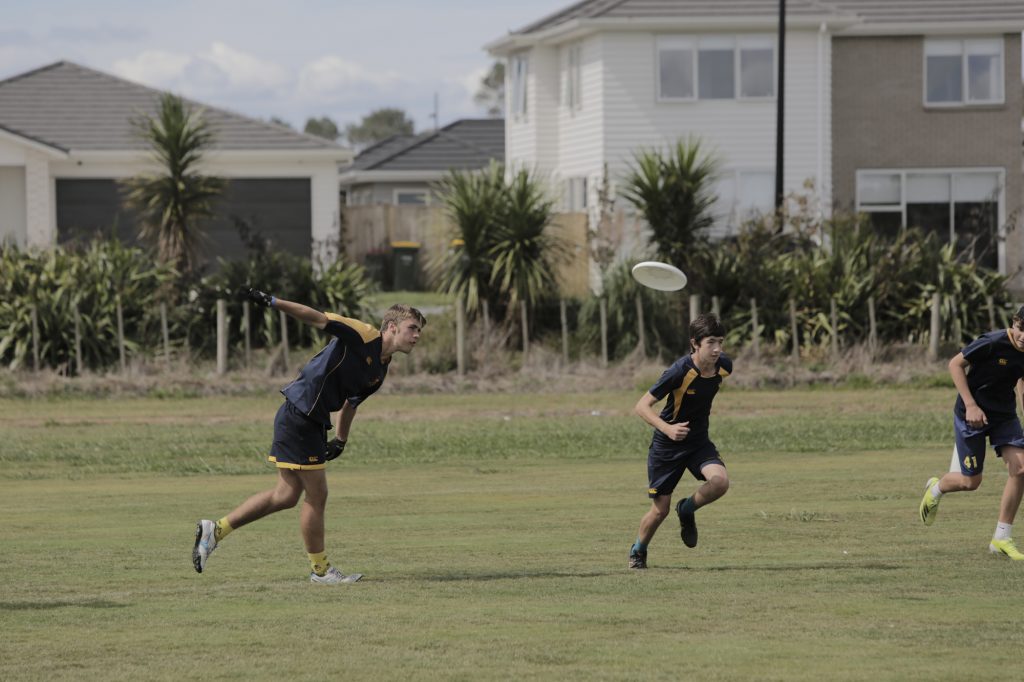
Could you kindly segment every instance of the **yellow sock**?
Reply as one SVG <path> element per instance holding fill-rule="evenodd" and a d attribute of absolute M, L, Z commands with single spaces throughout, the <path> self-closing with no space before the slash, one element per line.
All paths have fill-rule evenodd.
<path fill-rule="evenodd" d="M 224 517 L 216 522 L 216 527 L 214 533 L 215 540 L 219 542 L 233 530 L 226 517 Z"/>
<path fill-rule="evenodd" d="M 309 560 L 313 571 L 316 575 L 321 576 L 325 575 L 330 565 L 325 552 L 321 552 L 319 553 L 308 553 Z"/>

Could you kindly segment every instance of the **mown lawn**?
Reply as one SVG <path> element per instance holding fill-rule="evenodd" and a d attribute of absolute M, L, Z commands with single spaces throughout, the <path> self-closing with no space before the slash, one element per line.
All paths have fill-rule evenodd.
<path fill-rule="evenodd" d="M 993 457 L 982 490 L 945 499 L 936 526 L 924 528 L 916 516 L 923 481 L 949 464 L 951 389 L 891 390 L 725 391 L 718 400 L 712 428 L 734 482 L 726 498 L 698 514 L 702 538 L 696 550 L 682 547 L 675 523 L 666 524 L 652 545 L 648 572 L 626 570 L 626 554 L 647 504 L 645 458 L 648 430 L 630 413 L 634 393 L 380 396 L 363 406 L 346 458 L 329 467 L 328 551 L 343 569 L 367 574 L 356 586 L 311 586 L 293 509 L 237 531 L 217 550 L 203 575 L 193 573 L 189 556 L 195 519 L 219 516 L 275 478 L 263 459 L 278 398 L 0 401 L 0 547 L 0 629 L 0 680 L 70 679 L 543 679 L 868 680 L 1013 678 L 1022 642 L 1015 585 L 1023 568 L 987 555 L 1005 471 Z"/>

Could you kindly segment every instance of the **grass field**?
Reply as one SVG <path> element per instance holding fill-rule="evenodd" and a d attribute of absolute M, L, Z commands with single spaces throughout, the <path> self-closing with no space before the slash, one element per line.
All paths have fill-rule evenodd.
<path fill-rule="evenodd" d="M 711 431 L 728 463 L 733 485 L 727 497 L 698 513 L 702 539 L 696 550 L 682 547 L 675 522 L 666 524 L 654 540 L 646 573 L 626 569 L 626 553 L 647 506 L 645 459 L 648 430 L 629 412 L 635 393 L 414 396 L 381 395 L 362 407 L 346 458 L 329 466 L 328 551 L 340 568 L 367 574 L 356 586 L 311 586 L 293 509 L 237 531 L 216 551 L 203 575 L 194 574 L 189 558 L 196 518 L 219 516 L 275 479 L 263 459 L 278 398 L 0 400 L 0 570 L 0 680 L 219 679 L 417 679 L 985 680 L 1014 678 L 1022 643 L 1017 589 L 1024 568 L 989 556 L 987 549 L 1005 473 L 993 456 L 981 491 L 945 498 L 936 526 L 924 528 L 916 516 L 923 482 L 949 465 L 951 389 L 725 391 L 717 400 Z"/>

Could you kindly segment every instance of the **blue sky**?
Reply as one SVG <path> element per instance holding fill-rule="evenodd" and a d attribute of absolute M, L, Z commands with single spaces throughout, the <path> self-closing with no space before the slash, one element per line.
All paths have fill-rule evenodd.
<path fill-rule="evenodd" d="M 508 32 L 571 4 L 572 0 L 303 0 L 268 2 L 264 0 L 177 0 L 171 3 L 148 0 L 0 0 L 0 79 L 64 59 L 257 118 L 277 116 L 300 128 L 308 117 L 328 115 L 342 126 L 379 107 L 392 106 L 407 110 L 419 129 L 431 127 L 435 92 L 438 96 L 440 123 L 483 114 L 472 102 L 472 94 L 492 60 L 481 47 Z"/>

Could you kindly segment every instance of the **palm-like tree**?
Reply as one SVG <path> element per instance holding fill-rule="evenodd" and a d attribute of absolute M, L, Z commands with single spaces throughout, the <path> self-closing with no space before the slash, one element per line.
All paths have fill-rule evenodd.
<path fill-rule="evenodd" d="M 690 138 L 676 142 L 674 147 L 663 153 L 656 150 L 644 150 L 634 155 L 634 163 L 626 180 L 624 197 L 637 208 L 651 227 L 659 256 L 687 272 L 707 242 L 707 230 L 715 223 L 711 208 L 716 199 L 711 186 L 716 174 L 717 162 L 712 156 L 703 153 L 699 139 Z"/>
<path fill-rule="evenodd" d="M 222 179 L 203 175 L 198 170 L 204 152 L 213 142 L 214 134 L 200 112 L 191 108 L 180 97 L 165 93 L 160 100 L 156 117 L 145 115 L 134 121 L 137 134 L 149 144 L 153 159 L 162 169 L 157 173 L 137 176 L 123 182 L 126 205 L 139 213 L 141 220 L 141 236 L 156 243 L 159 261 L 175 265 L 182 274 L 192 272 L 203 235 L 200 222 L 213 215 L 212 202 L 223 190 L 225 183 Z"/>
<path fill-rule="evenodd" d="M 527 170 L 520 170 L 510 177 L 506 185 L 494 242 L 491 250 L 494 257 L 494 268 L 491 278 L 508 303 L 510 314 L 523 301 L 531 308 L 542 299 L 554 295 L 558 287 L 556 267 L 565 257 L 566 251 L 563 242 L 548 231 L 553 215 L 554 201 L 547 196 L 539 182 Z"/>
<path fill-rule="evenodd" d="M 492 302 L 491 274 L 494 267 L 493 248 L 497 231 L 495 225 L 503 203 L 504 185 L 504 166 L 493 162 L 488 168 L 478 172 L 451 171 L 438 185 L 438 194 L 455 229 L 451 247 L 432 267 L 438 282 L 438 290 L 464 300 L 468 311 L 477 311 L 484 301 Z"/>

